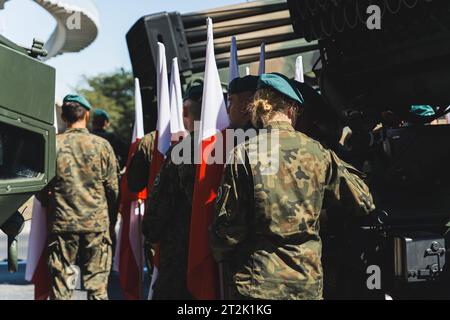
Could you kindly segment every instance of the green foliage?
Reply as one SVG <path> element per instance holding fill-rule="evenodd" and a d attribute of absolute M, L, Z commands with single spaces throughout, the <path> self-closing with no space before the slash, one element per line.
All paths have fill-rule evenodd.
<path fill-rule="evenodd" d="M 82 95 L 92 104 L 93 108 L 101 108 L 105 110 L 109 113 L 111 120 L 111 125 L 110 129 L 124 141 L 130 141 L 134 122 L 134 79 L 132 73 L 122 68 L 110 73 L 97 75 L 91 77 L 83 76 L 84 84 L 75 90 Z"/>

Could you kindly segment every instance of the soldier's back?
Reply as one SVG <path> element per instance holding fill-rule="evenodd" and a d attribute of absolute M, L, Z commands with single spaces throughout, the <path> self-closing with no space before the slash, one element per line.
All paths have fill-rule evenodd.
<path fill-rule="evenodd" d="M 249 217 L 253 236 L 238 249 L 237 260 L 244 262 L 244 267 L 237 271 L 237 285 L 240 292 L 246 296 L 270 299 L 322 299 L 321 243 L 319 235 L 319 218 L 322 207 L 330 162 L 330 153 L 314 140 L 301 133 L 295 131 L 288 122 L 273 122 L 264 131 L 241 146 L 249 158 L 253 185 L 253 193 L 250 197 L 253 203 L 253 216 Z M 253 265 L 249 266 L 244 261 L 250 259 Z"/>
<path fill-rule="evenodd" d="M 108 168 L 115 165 L 115 157 L 111 146 L 105 139 L 89 133 L 87 129 L 70 129 L 57 137 L 56 176 L 53 185 L 55 208 L 50 220 L 51 232 L 102 232 L 106 230 L 109 223 L 108 216 L 108 207 L 106 199 L 105 188 L 106 177 Z"/>

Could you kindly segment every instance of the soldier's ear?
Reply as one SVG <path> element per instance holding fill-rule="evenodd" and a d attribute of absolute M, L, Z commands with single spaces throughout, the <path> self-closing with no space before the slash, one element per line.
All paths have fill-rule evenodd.
<path fill-rule="evenodd" d="M 85 114 L 85 119 L 86 123 L 88 123 L 90 118 L 90 113 L 88 110 Z"/>

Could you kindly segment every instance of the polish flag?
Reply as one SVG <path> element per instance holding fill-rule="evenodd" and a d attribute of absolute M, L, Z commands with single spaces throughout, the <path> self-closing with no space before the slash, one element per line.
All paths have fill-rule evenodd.
<path fill-rule="evenodd" d="M 25 279 L 33 283 L 35 287 L 34 296 L 35 300 L 47 300 L 50 295 L 50 277 L 48 269 L 48 263 L 47 238 L 48 234 L 47 223 L 48 208 L 44 207 L 39 200 L 35 198 L 33 203 L 31 227 L 28 244 L 27 262 L 25 275 Z M 54 113 L 54 119 L 55 133 L 58 134 L 58 128 L 56 112 L 56 107 Z"/>
<path fill-rule="evenodd" d="M 218 143 L 224 140 L 221 131 L 229 127 L 229 121 L 215 58 L 213 36 L 213 21 L 208 17 L 207 22 L 207 45 L 206 60 L 200 131 L 201 164 L 197 165 L 196 180 L 194 188 L 190 234 L 187 282 L 189 290 L 195 298 L 203 300 L 210 300 L 219 298 L 219 277 L 216 264 L 212 255 L 209 244 L 208 228 L 212 221 L 215 198 L 221 179 L 224 161 L 220 164 L 207 164 L 207 160 L 211 157 L 210 153 L 216 146 L 221 147 Z"/>
<path fill-rule="evenodd" d="M 230 55 L 229 72 L 229 83 L 231 83 L 235 78 L 239 78 L 240 77 L 238 59 L 237 47 L 236 38 L 234 35 L 231 39 Z"/>
<path fill-rule="evenodd" d="M 183 103 L 180 79 L 178 62 L 178 58 L 174 58 L 172 61 L 171 79 L 170 86 L 170 124 L 171 136 L 172 142 L 177 142 L 186 137 L 187 133 L 184 126 L 183 117 Z"/>
<path fill-rule="evenodd" d="M 171 104 L 169 92 L 169 84 L 168 80 L 165 47 L 162 43 L 158 43 L 158 54 L 157 77 L 157 95 L 158 117 L 156 133 L 156 139 L 154 147 L 150 172 L 149 186 L 152 188 L 156 177 L 158 175 L 166 154 L 171 144 Z M 154 267 L 148 299 L 152 299 L 153 293 L 153 286 L 158 276 L 159 260 L 159 248 L 157 248 L 154 259 Z M 178 91 L 181 97 L 181 85 Z M 178 101 L 182 101 L 180 96 Z"/>
<path fill-rule="evenodd" d="M 143 251 L 143 242 L 141 228 L 142 217 L 145 210 L 145 201 L 147 197 L 147 190 L 145 189 L 139 193 L 131 193 L 127 187 L 127 174 L 126 172 L 121 182 L 121 211 L 122 221 L 115 256 L 115 269 L 119 271 L 120 284 L 124 295 L 127 300 L 141 300 L 142 295 Z M 137 149 L 138 144 L 144 135 L 143 113 L 139 79 L 135 78 L 135 120 L 132 138 L 132 143 L 129 150 L 127 165 L 128 167 L 133 156 Z"/>
<path fill-rule="evenodd" d="M 299 82 L 304 83 L 304 75 L 303 64 L 303 60 L 302 56 L 298 56 L 296 60 L 295 73 L 295 80 Z"/>
<path fill-rule="evenodd" d="M 265 51 L 265 45 L 264 41 L 261 45 L 260 57 L 259 68 L 258 75 L 264 74 L 266 72 L 266 68 Z"/>

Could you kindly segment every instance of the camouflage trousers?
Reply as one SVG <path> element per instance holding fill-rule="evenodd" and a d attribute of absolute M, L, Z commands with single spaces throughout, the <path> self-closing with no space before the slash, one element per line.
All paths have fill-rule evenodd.
<path fill-rule="evenodd" d="M 51 289 L 50 300 L 70 300 L 76 285 L 77 276 L 77 272 L 73 265 L 79 265 L 82 276 L 83 287 L 88 292 L 88 300 L 107 300 L 108 296 L 107 289 L 112 260 L 112 253 L 111 240 L 108 232 L 102 232 L 100 233 L 71 233 L 51 234 L 49 238 L 48 255 L 49 253 L 48 263 L 51 281 Z"/>

